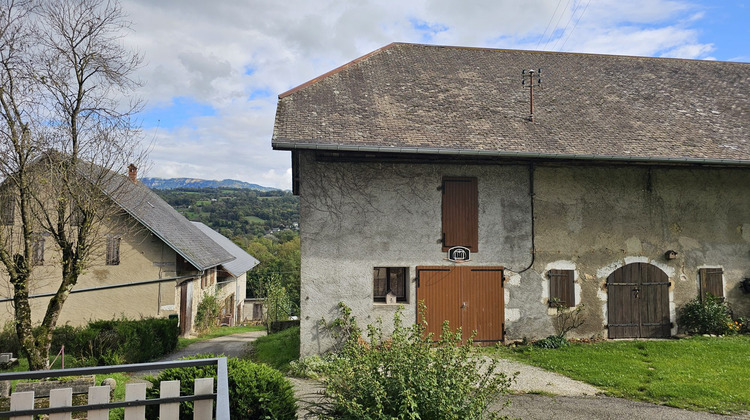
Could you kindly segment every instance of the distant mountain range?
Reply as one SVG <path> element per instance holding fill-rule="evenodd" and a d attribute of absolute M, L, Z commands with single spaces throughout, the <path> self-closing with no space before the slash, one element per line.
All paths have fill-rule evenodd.
<path fill-rule="evenodd" d="M 225 179 L 220 181 L 216 180 L 207 180 L 191 178 L 172 178 L 168 179 L 158 178 L 142 178 L 140 181 L 149 188 L 163 190 L 167 189 L 186 188 L 226 188 L 249 189 L 264 191 L 276 190 L 276 188 L 266 187 L 256 184 L 249 183 L 237 180 Z"/>

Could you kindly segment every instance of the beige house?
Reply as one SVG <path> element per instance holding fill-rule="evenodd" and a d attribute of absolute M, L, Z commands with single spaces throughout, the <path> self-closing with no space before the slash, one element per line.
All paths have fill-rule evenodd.
<path fill-rule="evenodd" d="M 243 315 L 246 298 L 246 273 L 260 263 L 260 262 L 226 237 L 200 222 L 191 222 L 236 259 L 223 264 L 220 267 L 216 284 L 216 294 L 223 303 L 222 306 L 221 325 L 233 326 L 243 321 Z"/>
<path fill-rule="evenodd" d="M 211 237 L 230 241 L 207 227 L 201 228 L 189 221 L 147 187 L 137 181 L 136 168 L 131 165 L 129 177 L 120 179 L 116 197 L 109 196 L 124 212 L 109 221 L 111 225 L 106 227 L 107 234 L 98 244 L 88 267 L 77 283 L 62 310 L 58 324 L 82 325 L 91 320 L 101 319 L 179 316 L 182 335 L 190 335 L 194 330 L 194 321 L 199 303 L 205 295 L 219 292 L 221 300 L 232 303 L 227 312 L 234 315 L 238 310 L 233 302 L 244 302 L 245 292 L 244 272 L 237 275 L 225 267 L 237 258 Z M 45 294 L 54 292 L 59 284 L 60 269 L 59 264 L 60 254 L 52 239 L 41 233 L 34 247 L 34 267 L 31 282 L 33 322 L 40 322 L 49 300 Z M 0 324 L 13 321 L 12 290 L 4 270 L 0 274 Z M 14 230 L 20 229 L 11 204 L 5 202 L 3 206 L 2 228 L 12 236 Z M 231 287 L 226 287 L 225 280 L 232 275 Z"/>

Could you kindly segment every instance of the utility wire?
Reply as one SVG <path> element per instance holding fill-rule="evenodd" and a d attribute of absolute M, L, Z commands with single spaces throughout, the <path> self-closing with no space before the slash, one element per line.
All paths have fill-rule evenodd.
<path fill-rule="evenodd" d="M 576 22 L 571 30 L 568 34 L 565 40 L 561 46 L 559 51 L 563 51 L 562 50 L 570 37 L 570 36 L 575 30 L 582 17 L 585 13 L 591 1 L 592 0 L 588 0 L 588 1 L 582 12 L 579 16 Z"/>
<path fill-rule="evenodd" d="M 547 50 L 547 48 L 549 44 L 552 40 L 552 38 L 555 32 L 555 28 L 557 28 L 564 14 L 564 10 L 567 10 L 569 7 L 572 0 L 568 0 L 568 1 L 563 12 L 561 12 L 559 17 L 553 28 L 545 45 L 544 49 Z"/>
<path fill-rule="evenodd" d="M 537 44 L 536 48 L 539 49 L 539 47 L 542 41 L 546 37 L 547 31 L 548 31 L 553 20 L 561 3 L 562 3 L 562 0 L 558 0 L 557 6 L 556 7 L 544 31 Z"/>
<path fill-rule="evenodd" d="M 551 51 L 557 51 L 557 45 L 560 41 L 566 34 L 568 28 L 576 13 L 579 9 L 580 2 L 576 1 L 575 0 L 571 13 L 571 15 L 566 23 L 564 27 L 561 35 L 560 38 L 556 39 L 555 43 Z"/>

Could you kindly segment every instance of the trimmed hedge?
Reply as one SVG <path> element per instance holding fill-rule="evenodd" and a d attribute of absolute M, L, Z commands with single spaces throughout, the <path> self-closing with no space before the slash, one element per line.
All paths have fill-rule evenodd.
<path fill-rule="evenodd" d="M 296 411 L 297 407 L 293 389 L 289 381 L 279 372 L 265 365 L 254 363 L 248 360 L 233 358 L 228 358 L 227 364 L 230 407 L 230 417 L 234 419 L 277 419 L 281 420 L 297 418 Z M 147 398 L 155 398 L 159 396 L 159 384 L 163 381 L 180 380 L 181 395 L 192 395 L 194 388 L 194 378 L 212 377 L 216 379 L 216 366 L 200 366 L 168 369 L 163 371 L 155 378 L 151 379 L 153 386 L 147 390 Z M 180 418 L 192 418 L 193 408 L 193 402 L 182 402 L 180 406 Z M 158 406 L 148 406 L 146 419 L 158 419 Z M 210 354 L 193 357 L 186 359 L 218 357 Z"/>
<path fill-rule="evenodd" d="M 83 327 L 61 326 L 53 330 L 51 350 L 56 353 L 63 344 L 67 354 L 73 356 L 79 366 L 88 366 L 147 362 L 161 357 L 174 351 L 177 345 L 179 333 L 179 328 L 177 319 L 155 318 L 146 318 L 138 320 L 123 319 L 118 320 L 94 321 Z M 0 334 L 0 350 L 20 354 L 20 347 L 13 323 L 7 323 Z"/>

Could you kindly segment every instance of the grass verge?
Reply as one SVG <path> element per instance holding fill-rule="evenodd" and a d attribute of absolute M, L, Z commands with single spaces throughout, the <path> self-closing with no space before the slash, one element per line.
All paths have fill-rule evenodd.
<path fill-rule="evenodd" d="M 252 348 L 249 356 L 254 362 L 266 364 L 284 373 L 288 371 L 290 362 L 299 358 L 299 337 L 300 331 L 299 327 L 293 327 L 277 333 L 258 338 L 252 344 Z"/>
<path fill-rule="evenodd" d="M 497 355 L 529 363 L 599 387 L 612 396 L 644 401 L 676 407 L 720 413 L 735 413 L 747 411 L 750 403 L 750 336 L 731 336 L 727 337 L 694 337 L 680 340 L 599 342 L 591 344 L 573 343 L 569 346 L 557 349 L 545 349 L 528 346 L 487 350 Z"/>
<path fill-rule="evenodd" d="M 224 327 L 216 328 L 209 332 L 193 338 L 179 338 L 176 350 L 182 349 L 194 343 L 228 335 L 253 331 L 263 331 L 267 328 L 262 325 L 257 325 L 255 326 L 246 326 Z"/>

